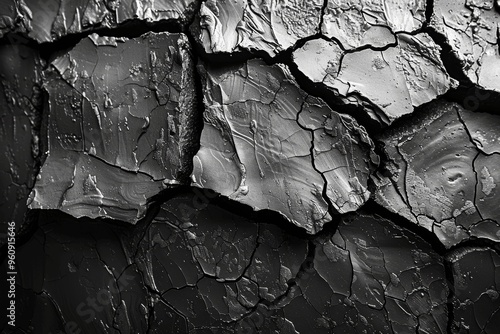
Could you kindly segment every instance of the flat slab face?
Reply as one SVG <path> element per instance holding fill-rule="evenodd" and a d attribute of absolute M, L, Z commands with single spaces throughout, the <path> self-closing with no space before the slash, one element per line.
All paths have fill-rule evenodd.
<path fill-rule="evenodd" d="M 196 95 L 193 82 L 193 67 L 186 37 L 179 34 L 151 33 L 135 39 L 110 40 L 92 36 L 83 40 L 72 50 L 54 60 L 45 74 L 45 88 L 49 95 L 47 119 L 48 153 L 32 193 L 31 208 L 58 209 L 69 212 L 75 216 L 105 217 L 134 222 L 143 216 L 147 199 L 156 194 L 170 184 L 178 184 L 186 181 L 190 173 L 191 159 L 189 152 L 193 150 L 196 138 L 192 137 Z"/>
<path fill-rule="evenodd" d="M 500 237 L 491 231 L 498 230 L 499 213 L 495 203 L 499 201 L 497 185 L 500 180 L 499 169 L 500 155 L 494 151 L 498 149 L 498 142 L 493 134 L 500 117 L 487 114 L 475 114 L 454 104 L 446 103 L 437 103 L 430 108 L 420 121 L 408 127 L 399 127 L 382 138 L 389 161 L 385 166 L 391 177 L 373 177 L 379 189 L 376 194 L 376 201 L 392 211 L 400 214 L 406 218 L 433 231 L 447 248 L 472 237 L 484 237 L 498 242 Z M 491 152 L 488 156 L 484 151 Z"/>
<path fill-rule="evenodd" d="M 252 60 L 243 65 L 221 70 L 213 67 L 201 68 L 204 77 L 205 123 L 201 140 L 201 147 L 194 159 L 193 183 L 197 186 L 212 189 L 232 199 L 249 205 L 257 210 L 268 209 L 279 212 L 295 224 L 306 229 L 310 234 L 319 231 L 324 223 L 330 220 L 328 209 L 329 202 L 338 212 L 348 212 L 358 209 L 368 198 L 367 181 L 370 171 L 375 165 L 377 158 L 372 150 L 373 146 L 364 129 L 348 116 L 342 116 L 329 108 L 320 100 L 306 94 L 298 87 L 284 66 L 268 66 L 263 61 Z"/>
<path fill-rule="evenodd" d="M 380 51 L 369 48 L 346 52 L 344 46 L 333 40 L 315 39 L 307 42 L 293 53 L 293 60 L 299 71 L 314 83 L 319 84 L 327 89 L 340 98 L 344 99 L 346 104 L 359 104 L 358 99 L 349 99 L 357 96 L 365 100 L 376 112 L 369 116 L 381 124 L 387 125 L 404 115 L 411 114 L 415 108 L 431 101 L 437 97 L 446 93 L 456 83 L 449 76 L 440 59 L 440 47 L 425 33 L 411 35 L 403 32 L 393 36 L 395 44 L 391 45 Z M 383 37 L 383 33 L 379 32 L 379 37 Z M 315 61 L 311 61 L 312 56 Z"/>
<path fill-rule="evenodd" d="M 456 332 L 463 331 L 474 332 L 495 333 L 498 328 L 498 324 L 500 320 L 500 304 L 498 284 L 500 280 L 499 272 L 500 260 L 499 254 L 491 249 L 480 247 L 468 247 L 457 251 L 449 255 L 448 260 L 451 264 L 452 273 L 455 281 L 455 294 L 453 298 L 454 311 L 455 317 L 453 323 L 453 328 Z M 476 268 L 481 268 L 481 273 L 476 273 Z"/>
<path fill-rule="evenodd" d="M 300 1 L 295 0 L 279 2 L 263 0 L 252 1 L 244 0 L 229 1 L 217 0 L 202 2 L 199 14 L 197 16 L 197 23 L 193 28 L 194 35 L 207 53 L 227 53 L 245 50 L 263 51 L 272 56 L 293 46 L 299 39 L 309 37 L 319 32 L 323 0 Z"/>

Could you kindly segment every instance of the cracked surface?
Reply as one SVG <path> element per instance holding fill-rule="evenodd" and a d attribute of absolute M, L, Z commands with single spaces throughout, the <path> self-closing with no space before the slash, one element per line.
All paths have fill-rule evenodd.
<path fill-rule="evenodd" d="M 477 116 L 457 105 L 443 102 L 431 105 L 415 125 L 397 127 L 389 134 L 381 138 L 388 161 L 384 168 L 389 177 L 378 174 L 373 178 L 379 189 L 375 197 L 377 202 L 417 224 L 434 232 L 446 247 L 450 247 L 473 236 L 482 236 L 495 241 L 499 241 L 498 236 L 491 233 L 491 229 L 498 230 L 498 208 L 493 208 L 493 202 L 498 203 L 498 198 L 495 190 L 498 177 L 498 154 L 486 155 L 480 150 L 483 146 L 476 138 L 481 132 L 470 132 L 479 125 L 485 125 L 481 128 L 487 133 L 493 131 L 485 122 L 485 118 L 495 116 Z M 474 138 L 469 133 L 474 133 Z"/>
<path fill-rule="evenodd" d="M 202 133 L 200 150 L 194 158 L 193 185 L 214 190 L 237 201 L 250 205 L 256 210 L 269 209 L 279 212 L 295 224 L 306 229 L 310 233 L 317 233 L 330 218 L 328 202 L 340 213 L 357 210 L 368 198 L 367 179 L 377 157 L 373 151 L 373 144 L 363 128 L 351 117 L 337 114 L 319 99 L 308 96 L 298 87 L 285 66 L 268 66 L 262 61 L 252 60 L 243 65 L 223 70 L 209 67 L 201 70 L 204 78 L 205 126 Z"/>
<path fill-rule="evenodd" d="M 396 43 L 394 32 L 413 32 L 418 30 L 422 27 L 425 20 L 425 16 L 426 2 L 421 0 L 413 1 L 404 0 L 400 1 L 391 0 L 385 1 L 372 1 L 352 0 L 346 1 L 332 0 L 328 0 L 323 18 L 322 29 L 322 33 L 329 38 L 336 39 L 346 49 L 353 49 L 365 46 L 380 48 Z"/>
<path fill-rule="evenodd" d="M 49 0 L 6 0 L 0 6 L 0 36 L 11 31 L 24 33 L 30 38 L 40 43 L 47 42 L 52 42 L 66 36 L 103 28 L 105 29 L 114 28 L 132 21 L 150 23 L 166 23 L 186 24 L 192 17 L 196 4 L 196 0 L 178 0 L 174 1 L 164 0 L 107 0 L 95 1 L 91 0 L 71 1 Z"/>
<path fill-rule="evenodd" d="M 289 316 L 299 332 L 304 333 L 312 329 L 319 333 L 343 332 L 398 333 L 422 332 L 435 333 L 445 333 L 447 322 L 447 288 L 444 269 L 441 259 L 424 240 L 384 219 L 372 216 L 354 215 L 343 220 L 334 236 L 315 239 L 315 252 L 312 269 L 297 282 L 301 294 L 285 307 L 285 314 Z M 303 308 L 310 316 L 309 321 L 304 321 Z"/>
<path fill-rule="evenodd" d="M 7 0 L 0 2 L 0 141 L 3 157 L 0 161 L 0 228 L 0 281 L 12 275 L 12 247 L 5 236 L 14 221 L 16 234 L 16 328 L 2 315 L 0 325 L 1 333 L 420 333 L 497 333 L 500 325 L 497 278 L 499 232 L 500 120 L 496 105 L 499 99 L 498 1 L 402 0 L 296 1 L 256 0 L 93 0 L 63 1 Z M 1 288 L 0 309 L 7 310 L 10 296 Z"/>
<path fill-rule="evenodd" d="M 321 0 L 300 1 L 296 0 L 288 1 L 260 0 L 238 0 L 234 1 L 214 0 L 208 0 L 201 3 L 201 7 L 195 24 L 192 29 L 195 37 L 207 53 L 227 53 L 245 50 L 263 51 L 272 56 L 293 46 L 300 39 L 319 33 L 321 16 L 323 4 Z"/>
<path fill-rule="evenodd" d="M 22 297 L 18 303 L 25 310 L 19 330 L 37 333 L 57 332 L 68 326 L 87 332 L 123 333 L 171 331 L 185 333 L 214 332 L 266 332 L 270 327 L 295 334 L 313 329 L 319 333 L 350 329 L 377 333 L 413 331 L 418 328 L 430 333 L 444 333 L 447 321 L 446 304 L 447 291 L 442 260 L 423 239 L 398 227 L 389 221 L 376 216 L 354 215 L 343 220 L 337 232 L 308 240 L 291 235 L 279 227 L 251 219 L 244 219 L 209 202 L 195 210 L 192 205 L 200 198 L 197 192 L 178 196 L 164 203 L 151 223 L 138 225 L 132 228 L 80 221 L 68 215 L 48 211 L 40 215 L 39 226 L 28 243 L 19 248 L 18 257 L 23 260 L 35 256 L 36 265 L 20 267 L 19 284 Z M 43 325 L 38 319 L 43 314 Z M 391 252 L 395 246 L 399 253 Z"/>
<path fill-rule="evenodd" d="M 304 46 L 293 53 L 293 61 L 301 72 L 313 82 L 323 85 L 334 94 L 345 100 L 347 104 L 363 105 L 363 100 L 374 107 L 374 113 L 369 113 L 370 117 L 382 124 L 389 124 L 401 116 L 412 113 L 414 108 L 426 103 L 445 93 L 454 83 L 446 71 L 439 56 L 440 48 L 427 34 L 423 33 L 412 35 L 401 33 L 396 35 L 397 45 L 392 45 L 382 50 L 364 49 L 353 52 L 343 52 L 343 45 L 337 42 L 317 39 L 306 42 Z M 310 62 L 311 54 L 315 55 L 316 61 Z"/>
<path fill-rule="evenodd" d="M 270 307 L 288 294 L 289 286 L 295 279 L 308 253 L 308 241 L 288 234 L 276 226 L 251 220 L 242 221 L 235 214 L 209 204 L 199 209 L 192 208 L 192 203 L 197 200 L 196 193 L 178 197 L 163 204 L 158 214 L 149 225 L 142 224 L 131 230 L 122 227 L 77 220 L 69 215 L 47 211 L 41 215 L 38 228 L 31 240 L 18 250 L 18 260 L 25 260 L 36 254 L 37 265 L 20 268 L 18 285 L 21 289 L 20 307 L 27 310 L 21 317 L 19 330 L 38 333 L 56 332 L 70 326 L 84 332 L 129 333 L 146 332 L 200 332 L 225 328 L 234 330 L 247 324 L 247 317 L 258 312 L 259 306 Z M 44 322 L 38 324 L 40 312 L 43 312 Z"/>
<path fill-rule="evenodd" d="M 192 78 L 194 70 L 186 37 L 182 34 L 150 33 L 135 39 L 112 40 L 113 45 L 95 45 L 96 35 L 84 39 L 68 53 L 55 59 L 45 73 L 45 88 L 49 95 L 49 107 L 47 119 L 48 153 L 32 193 L 30 207 L 34 209 L 60 209 L 78 217 L 106 217 L 134 223 L 145 215 L 146 201 L 166 187 L 185 182 L 189 175 L 191 163 L 190 153 L 196 145 L 192 121 L 196 106 L 196 95 Z M 120 68 L 113 66 L 118 61 Z"/>

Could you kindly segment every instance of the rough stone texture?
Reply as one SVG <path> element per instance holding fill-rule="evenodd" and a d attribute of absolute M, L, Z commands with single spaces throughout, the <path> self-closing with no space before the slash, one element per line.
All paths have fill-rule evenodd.
<path fill-rule="evenodd" d="M 147 199 L 169 186 L 184 182 L 188 179 L 191 169 L 192 152 L 197 147 L 193 120 L 195 116 L 196 98 L 193 81 L 193 66 L 186 37 L 178 34 L 155 34 L 151 33 L 135 39 L 114 42 L 115 46 L 101 45 L 96 47 L 93 37 L 83 39 L 74 49 L 54 60 L 45 74 L 45 87 L 49 95 L 47 118 L 48 153 L 31 196 L 31 209 L 60 209 L 75 216 L 106 217 L 134 223 L 144 215 Z"/>
<path fill-rule="evenodd" d="M 500 322 L 500 303 L 499 292 L 500 277 L 499 272 L 500 262 L 500 258 L 496 251 L 486 248 L 467 248 L 455 251 L 448 256 L 448 260 L 451 264 L 453 276 L 455 284 L 455 291 L 453 299 L 454 317 L 452 330 L 456 333 L 494 333 L 498 332 L 498 326 Z"/>
<path fill-rule="evenodd" d="M 87 333 L 165 333 L 255 333 L 259 332 L 304 333 L 359 332 L 382 333 L 414 332 L 417 327 L 427 333 L 444 333 L 447 323 L 446 302 L 448 294 L 442 258 L 434 252 L 426 241 L 384 219 L 375 216 L 355 215 L 343 220 L 336 233 L 321 236 L 311 241 L 290 234 L 276 226 L 239 216 L 203 200 L 215 194 L 202 190 L 178 196 L 164 203 L 151 223 L 132 226 L 120 226 L 77 219 L 59 212 L 42 211 L 37 230 L 28 242 L 18 248 L 19 269 L 18 280 L 19 330 L 36 333 L 78 330 Z"/>
<path fill-rule="evenodd" d="M 197 0 L 178 0 L 174 1 L 166 0 L 85 0 L 74 1 L 54 0 L 5 0 L 0 6 L 0 34 L 14 31 L 27 34 L 28 37 L 40 43 L 54 41 L 66 36 L 103 28 L 114 28 L 133 20 L 147 23 L 170 22 L 182 25 L 187 23 L 193 15 Z"/>
<path fill-rule="evenodd" d="M 474 114 L 457 105 L 443 102 L 432 105 L 427 112 L 411 125 L 398 127 L 381 138 L 388 160 L 384 167 L 385 171 L 389 176 L 377 175 L 373 177 L 378 190 L 375 196 L 377 202 L 408 219 L 434 232 L 446 247 L 450 247 L 473 236 L 481 236 L 500 242 L 499 236 L 495 233 L 491 233 L 491 229 L 498 230 L 499 213 L 496 183 L 500 181 L 499 166 L 500 159 L 498 154 L 486 155 L 478 148 L 490 147 L 487 141 L 488 136 L 482 137 L 486 142 L 485 146 L 475 139 L 481 133 L 470 131 L 481 125 L 485 125 L 482 130 L 491 137 L 492 129 L 485 123 L 485 119 L 497 120 L 489 123 L 494 128 L 500 119 L 499 116 Z"/>
<path fill-rule="evenodd" d="M 27 198 L 36 178 L 36 160 L 39 156 L 39 142 L 40 114 L 42 99 L 40 87 L 41 83 L 41 61 L 37 51 L 22 45 L 1 45 L 0 50 L 0 141 L 1 152 L 0 163 L 0 224 L 3 233 L 6 222 L 18 222 L 17 228 L 20 228 L 25 216 Z M 2 245 L 5 240 L 1 240 Z"/>
<path fill-rule="evenodd" d="M 412 35 L 402 33 L 397 35 L 397 45 L 381 51 L 377 51 L 369 48 L 354 52 L 346 53 L 337 42 L 317 39 L 306 42 L 304 46 L 293 53 L 293 60 L 301 72 L 314 83 L 318 83 L 324 86 L 337 96 L 347 100 L 347 103 L 358 104 L 357 96 L 368 100 L 375 108 L 375 114 L 369 114 L 376 121 L 382 124 L 389 124 L 401 116 L 412 113 L 414 108 L 424 104 L 447 92 L 449 88 L 455 84 L 454 80 L 450 78 L 440 59 L 440 48 L 427 34 L 423 33 Z M 311 56 L 315 57 L 315 61 L 310 60 Z"/>
<path fill-rule="evenodd" d="M 0 147 L 0 229 L 0 260 L 0 286 L 15 291 L 15 299 L 0 288 L 0 332 L 7 334 L 102 333 L 124 334 L 133 333 L 496 333 L 500 327 L 498 277 L 500 234 L 499 186 L 500 178 L 500 129 L 498 77 L 500 1 L 452 0 L 328 0 L 322 1 L 232 0 L 2 0 L 0 4 Z M 16 323 L 10 322 L 8 304 L 15 301 Z M 31 210 L 24 205 L 31 189 Z M 33 190 L 34 177 L 43 163 Z"/>
<path fill-rule="evenodd" d="M 498 10 L 498 4 L 495 0 L 478 1 L 463 0 L 459 1 L 449 0 L 435 0 L 434 5 L 434 10 L 430 26 L 445 37 L 447 43 L 463 68 L 459 69 L 474 83 L 486 89 L 500 91 L 500 69 L 498 65 L 500 58 L 498 40 L 498 24 L 500 17 Z"/>
<path fill-rule="evenodd" d="M 315 240 L 315 252 L 312 267 L 301 276 L 298 281 L 299 292 L 295 297 L 284 309 L 286 316 L 300 333 L 306 333 L 312 330 L 316 333 L 346 332 L 351 333 L 365 332 L 372 333 L 411 333 L 420 331 L 428 333 L 445 333 L 447 325 L 447 303 L 448 290 L 442 258 L 433 251 L 429 244 L 409 231 L 405 231 L 389 221 L 375 216 L 355 215 L 342 221 L 334 235 L 326 238 L 322 237 Z"/>
<path fill-rule="evenodd" d="M 321 13 L 323 2 L 319 0 L 300 1 L 296 0 L 287 1 L 251 0 L 237 0 L 233 1 L 217 0 L 208 0 L 203 2 L 193 29 L 195 36 L 207 53 L 217 53 L 222 52 L 227 53 L 248 50 L 263 51 L 272 56 L 295 45 L 299 39 L 308 37 L 319 33 Z"/>
<path fill-rule="evenodd" d="M 357 210 L 368 198 L 367 181 L 371 169 L 378 157 L 370 150 L 374 147 L 364 129 L 351 118 L 337 113 L 328 107 L 320 100 L 304 93 L 296 84 L 284 66 L 268 66 L 261 61 L 253 60 L 243 65 L 222 69 L 212 68 L 202 69 L 204 78 L 205 124 L 202 135 L 200 150 L 194 158 L 193 184 L 197 186 L 212 189 L 232 199 L 250 205 L 256 210 L 269 209 L 279 212 L 295 224 L 306 229 L 310 234 L 319 231 L 331 218 L 328 212 L 328 202 L 340 213 Z"/>
<path fill-rule="evenodd" d="M 482 153 L 489 156 L 495 153 L 500 153 L 500 117 L 492 114 L 484 113 L 461 112 L 460 116 L 470 136 L 472 141 Z"/>
<path fill-rule="evenodd" d="M 368 46 L 381 48 L 396 43 L 395 32 L 405 32 L 410 33 L 422 28 L 425 18 L 426 1 L 422 0 L 405 0 L 401 1 L 393 0 L 381 0 L 373 1 L 351 0 L 346 1 L 338 0 L 328 0 L 323 18 L 322 27 L 322 33 L 329 38 L 335 39 L 339 41 L 344 49 L 353 49 L 364 46 Z"/>

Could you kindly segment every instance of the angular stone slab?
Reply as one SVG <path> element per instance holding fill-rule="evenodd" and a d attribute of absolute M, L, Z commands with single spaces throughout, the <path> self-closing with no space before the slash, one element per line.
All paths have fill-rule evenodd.
<path fill-rule="evenodd" d="M 384 167 L 386 176 L 379 174 L 373 177 L 378 189 L 374 197 L 378 203 L 435 233 L 447 248 L 472 237 L 482 237 L 500 242 L 500 217 L 498 211 L 498 194 L 497 185 L 500 181 L 500 155 L 496 153 L 487 155 L 482 152 L 483 146 L 476 137 L 481 133 L 489 134 L 481 137 L 485 140 L 484 148 L 495 147 L 484 138 L 490 137 L 500 118 L 499 116 L 475 114 L 455 104 L 443 102 L 433 104 L 423 115 L 413 120 L 411 125 L 398 127 L 381 138 L 385 153 L 389 159 Z M 480 133 L 471 131 L 481 125 Z M 485 118 L 490 120 L 489 124 L 485 123 Z"/>
<path fill-rule="evenodd" d="M 241 0 L 230 1 L 218 0 L 209 0 L 203 2 L 196 22 L 192 28 L 196 38 L 207 53 L 227 53 L 245 50 L 263 51 L 272 56 L 291 47 L 300 39 L 319 33 L 321 13 L 323 2 L 318 0 L 304 1 L 285 1 L 281 2 L 262 0 L 255 1 Z"/>
<path fill-rule="evenodd" d="M 363 127 L 359 126 L 351 117 L 339 114 L 332 110 L 322 101 L 306 94 L 295 83 L 284 65 L 269 66 L 257 59 L 242 65 L 224 69 L 209 67 L 203 70 L 206 111 L 204 116 L 205 122 L 201 140 L 201 147 L 194 159 L 193 183 L 197 186 L 212 189 L 234 200 L 250 205 L 256 210 L 269 209 L 279 212 L 295 224 L 306 229 L 310 233 L 316 233 L 330 218 L 327 207 L 330 202 L 339 213 L 357 210 L 368 198 L 367 179 L 378 158 L 373 151 L 373 144 Z"/>
<path fill-rule="evenodd" d="M 195 123 L 196 96 L 193 80 L 193 66 L 187 39 L 183 34 L 149 33 L 138 38 L 114 42 L 115 46 L 93 44 L 97 36 L 83 39 L 74 49 L 54 60 L 46 73 L 45 87 L 49 95 L 47 119 L 48 153 L 32 194 L 31 208 L 60 209 L 75 216 L 104 217 L 118 219 L 134 223 L 144 215 L 147 200 L 167 186 L 186 182 L 191 172 L 192 156 L 196 147 L 196 127 Z"/>

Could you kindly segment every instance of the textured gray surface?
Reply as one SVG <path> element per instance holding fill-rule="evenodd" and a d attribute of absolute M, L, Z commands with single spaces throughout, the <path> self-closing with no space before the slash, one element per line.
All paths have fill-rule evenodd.
<path fill-rule="evenodd" d="M 1 316 L 2 333 L 494 333 L 500 325 L 499 227 L 500 141 L 498 31 L 499 5 L 493 1 L 314 1 L 223 0 L 189 1 L 132 0 L 108 1 L 8 0 L 0 3 L 0 147 L 1 280 L 5 283 L 9 267 L 5 231 L 10 221 L 16 232 L 16 330 Z M 0 308 L 6 310 L 8 300 L 1 295 Z"/>

